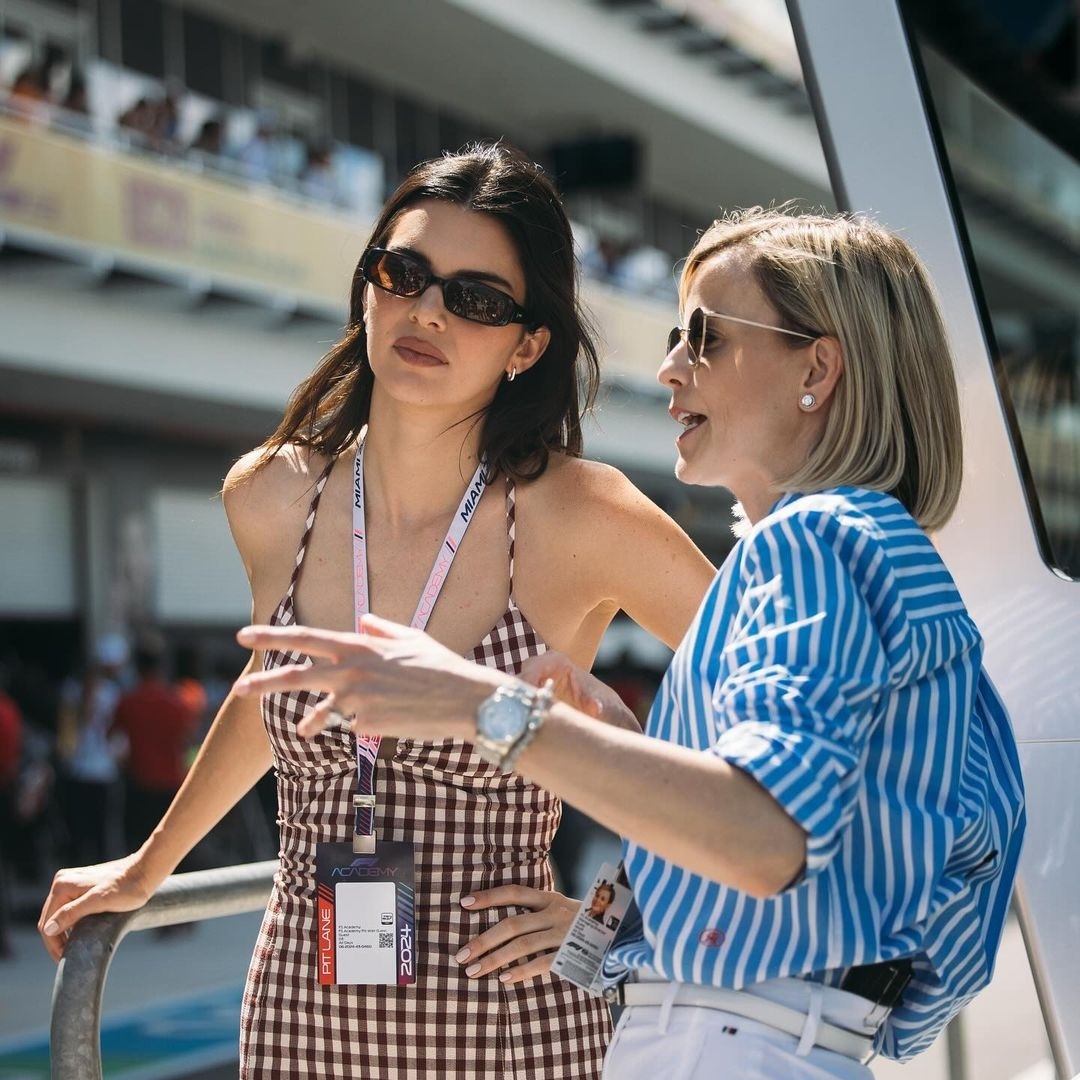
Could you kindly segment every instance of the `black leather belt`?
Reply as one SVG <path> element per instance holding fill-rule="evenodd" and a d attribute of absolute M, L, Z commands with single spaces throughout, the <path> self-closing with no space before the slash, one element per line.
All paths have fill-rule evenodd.
<path fill-rule="evenodd" d="M 840 983 L 840 989 L 853 993 L 878 1005 L 891 1009 L 899 1003 L 906 988 L 912 977 L 913 967 L 910 957 L 901 959 L 854 967 L 847 970 Z"/>
<path fill-rule="evenodd" d="M 858 966 L 847 969 L 841 980 L 839 988 L 862 997 L 877 1006 L 892 1010 L 900 1001 L 913 973 L 913 966 L 910 957 L 896 960 Z M 625 984 L 621 983 L 605 992 L 605 996 L 614 1004 L 622 1005 L 626 1003 L 623 992 Z"/>

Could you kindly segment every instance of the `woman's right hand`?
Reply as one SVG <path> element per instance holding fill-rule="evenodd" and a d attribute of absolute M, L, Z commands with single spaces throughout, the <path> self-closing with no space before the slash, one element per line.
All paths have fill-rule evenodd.
<path fill-rule="evenodd" d="M 58 870 L 55 875 L 38 922 L 38 929 L 47 950 L 56 962 L 61 958 L 71 929 L 83 916 L 101 912 L 129 911 L 142 907 L 155 890 L 138 869 L 137 856 L 133 854 L 120 859 L 100 864 Z"/>
<path fill-rule="evenodd" d="M 520 678 L 538 687 L 549 679 L 553 679 L 556 698 L 583 713 L 606 723 L 638 733 L 642 730 L 639 720 L 613 689 L 591 674 L 578 667 L 565 654 L 550 650 L 526 660 L 520 671 Z"/>

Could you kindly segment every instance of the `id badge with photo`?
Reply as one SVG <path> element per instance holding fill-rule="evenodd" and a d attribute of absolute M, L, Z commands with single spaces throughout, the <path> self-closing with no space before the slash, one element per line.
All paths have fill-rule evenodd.
<path fill-rule="evenodd" d="M 601 978 L 604 960 L 633 901 L 632 894 L 623 866 L 604 863 L 601 867 L 552 962 L 551 971 L 597 997 L 604 994 Z"/>
<path fill-rule="evenodd" d="M 356 854 L 349 843 L 318 844 L 316 852 L 318 982 L 323 985 L 411 985 L 416 979 L 417 957 L 413 846 L 409 843 L 381 840 L 372 854 Z"/>

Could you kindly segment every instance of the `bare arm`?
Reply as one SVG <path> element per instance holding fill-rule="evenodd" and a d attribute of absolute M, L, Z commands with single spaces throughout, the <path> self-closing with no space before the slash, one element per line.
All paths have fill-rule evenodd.
<path fill-rule="evenodd" d="M 564 468 L 559 475 L 560 490 L 554 491 L 545 515 L 548 527 L 559 531 L 550 541 L 564 548 L 569 541 L 575 544 L 575 587 L 578 595 L 589 595 L 592 602 L 613 612 L 621 609 L 650 634 L 674 649 L 682 639 L 715 573 L 715 568 L 679 525 L 614 468 L 591 461 L 576 461 Z"/>
<path fill-rule="evenodd" d="M 231 691 L 218 713 L 182 785 L 165 815 L 136 855 L 139 869 L 154 891 L 192 849 L 256 783 L 272 765 L 272 755 L 258 702 L 238 697 Z M 254 653 L 243 673 L 261 670 L 261 663 Z"/>
<path fill-rule="evenodd" d="M 552 709 L 541 730 L 516 763 L 515 772 L 563 797 L 606 826 L 701 875 L 755 895 L 771 895 L 787 886 L 801 872 L 806 856 L 806 836 L 801 827 L 754 779 L 715 755 L 649 738 L 596 720 L 562 702 Z M 513 676 L 469 663 L 418 631 L 366 615 L 364 637 L 299 627 L 251 627 L 240 633 L 243 644 L 261 648 L 295 649 L 325 660 L 311 668 L 284 668 L 247 677 L 238 684 L 237 692 L 253 694 L 300 689 L 329 692 L 297 729 L 306 738 L 322 729 L 334 707 L 354 716 L 357 727 L 386 735 L 427 739 L 473 737 L 475 712 L 495 686 L 514 683 Z"/>
<path fill-rule="evenodd" d="M 801 872 L 806 856 L 805 832 L 755 780 L 719 757 L 654 739 L 643 739 L 627 730 L 601 724 L 563 703 L 553 708 L 540 732 L 519 758 L 514 770 L 533 782 L 555 792 L 608 828 L 696 873 L 757 896 L 769 896 L 785 888 Z"/>
<path fill-rule="evenodd" d="M 69 929 L 85 915 L 101 911 L 132 910 L 142 905 L 204 836 L 223 818 L 269 768 L 273 759 L 258 700 L 240 698 L 231 692 L 219 711 L 188 774 L 161 822 L 137 851 L 114 862 L 57 871 L 37 924 L 50 954 L 59 960 Z M 258 481 L 253 485 L 249 479 L 226 493 L 226 508 L 233 534 L 253 587 L 265 561 L 266 540 L 259 521 L 266 510 Z M 244 673 L 262 669 L 258 653 L 253 653 Z M 265 604 L 256 602 L 255 613 L 264 615 Z"/>
<path fill-rule="evenodd" d="M 243 796 L 270 767 L 271 755 L 257 700 L 240 698 L 230 694 L 217 716 L 183 784 L 163 818 L 140 849 L 125 858 L 94 866 L 58 870 L 37 923 L 49 952 L 57 961 L 62 953 L 67 931 L 85 915 L 103 911 L 134 910 L 150 897 L 184 857 Z M 251 662 L 244 672 L 258 668 Z"/>
<path fill-rule="evenodd" d="M 605 557 L 601 563 L 612 579 L 611 590 L 615 601 L 636 623 L 673 649 L 681 642 L 716 572 L 712 564 L 677 523 L 627 481 L 628 492 L 621 513 L 609 516 L 609 526 L 616 535 L 605 542 Z"/>

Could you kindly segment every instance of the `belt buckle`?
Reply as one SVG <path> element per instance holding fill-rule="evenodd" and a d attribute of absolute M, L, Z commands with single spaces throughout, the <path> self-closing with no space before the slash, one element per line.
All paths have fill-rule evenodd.
<path fill-rule="evenodd" d="M 880 1002 L 871 1002 L 871 1008 L 864 1019 L 864 1024 L 877 1030 L 891 1011 L 891 1006 Z"/>
<path fill-rule="evenodd" d="M 613 986 L 606 988 L 603 992 L 603 997 L 611 1004 L 619 1006 L 626 1006 L 625 993 L 625 987 L 628 982 L 633 981 L 632 974 Z"/>

